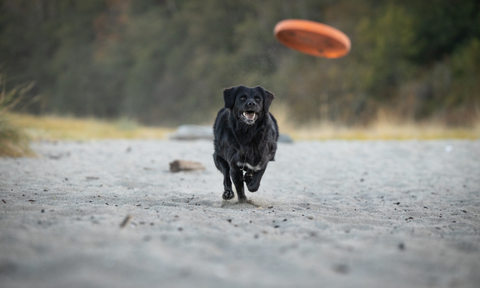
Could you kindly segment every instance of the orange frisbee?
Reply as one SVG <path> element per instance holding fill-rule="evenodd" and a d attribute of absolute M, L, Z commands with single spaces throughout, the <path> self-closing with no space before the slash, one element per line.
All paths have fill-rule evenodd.
<path fill-rule="evenodd" d="M 328 58 L 338 58 L 346 55 L 350 51 L 351 45 L 350 39 L 344 33 L 337 29 L 327 25 L 312 21 L 292 19 L 289 19 L 278 22 L 274 29 L 274 35 L 279 42 L 288 47 L 309 55 Z"/>

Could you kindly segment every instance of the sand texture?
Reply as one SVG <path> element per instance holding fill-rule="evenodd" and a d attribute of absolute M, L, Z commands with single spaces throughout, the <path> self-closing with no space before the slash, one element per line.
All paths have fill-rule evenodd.
<path fill-rule="evenodd" d="M 345 141 L 299 142 L 279 145 L 276 161 L 269 164 L 258 193 L 246 192 L 250 204 L 222 200 L 222 175 L 214 166 L 212 141 L 133 141 L 114 140 L 93 142 L 37 142 L 33 147 L 39 158 L 0 159 L 0 287 L 346 287 L 480 287 L 480 141 L 459 141 L 349 142 Z M 201 171 L 170 173 L 169 163 L 177 159 L 201 162 L 206 169 Z"/>

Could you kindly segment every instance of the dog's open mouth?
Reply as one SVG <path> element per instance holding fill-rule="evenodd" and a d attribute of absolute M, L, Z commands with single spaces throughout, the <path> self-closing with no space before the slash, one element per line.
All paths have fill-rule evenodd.
<path fill-rule="evenodd" d="M 251 111 L 244 111 L 243 114 L 242 114 L 247 123 L 252 123 L 256 120 L 257 116 L 257 114 L 255 112 Z"/>

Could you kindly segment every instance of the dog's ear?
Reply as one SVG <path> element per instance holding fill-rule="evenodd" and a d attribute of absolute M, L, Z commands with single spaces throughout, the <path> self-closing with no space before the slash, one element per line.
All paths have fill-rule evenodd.
<path fill-rule="evenodd" d="M 263 90 L 264 94 L 264 98 L 263 109 L 265 114 L 268 114 L 269 110 L 269 108 L 273 100 L 276 99 L 276 98 L 273 93 L 267 90 L 260 86 L 257 87 L 259 87 Z"/>
<path fill-rule="evenodd" d="M 238 87 L 239 86 L 235 86 L 233 87 L 232 87 L 224 89 L 223 94 L 223 96 L 225 104 L 225 108 L 233 109 L 235 103 L 236 93 L 235 93 Z"/>

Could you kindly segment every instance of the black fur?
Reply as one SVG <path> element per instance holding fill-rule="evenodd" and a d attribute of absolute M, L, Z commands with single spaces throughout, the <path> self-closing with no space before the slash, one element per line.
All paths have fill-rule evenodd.
<path fill-rule="evenodd" d="M 224 174 L 224 192 L 222 196 L 225 200 L 235 198 L 232 189 L 232 181 L 236 188 L 238 198 L 241 203 L 246 201 L 243 182 L 245 182 L 250 192 L 256 192 L 260 186 L 260 182 L 269 161 L 274 161 L 279 133 L 277 122 L 268 109 L 275 98 L 273 94 L 260 86 L 251 88 L 240 85 L 223 90 L 225 106 L 219 111 L 214 124 L 214 152 L 213 156 L 216 167 Z"/>

